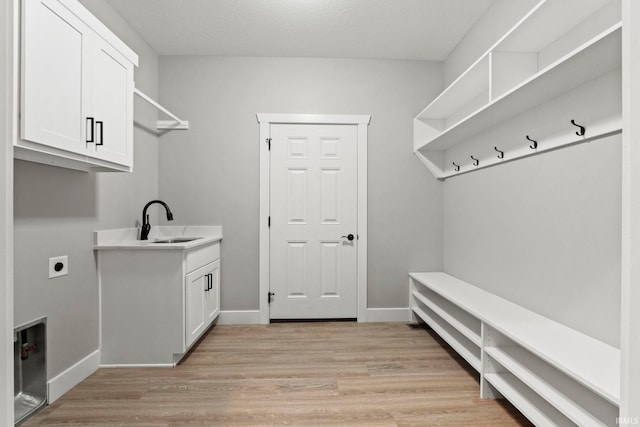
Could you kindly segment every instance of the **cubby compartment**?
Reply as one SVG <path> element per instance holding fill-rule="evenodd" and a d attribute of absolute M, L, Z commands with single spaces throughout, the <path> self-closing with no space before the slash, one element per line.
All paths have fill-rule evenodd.
<path fill-rule="evenodd" d="M 458 330 L 428 307 L 419 302 L 412 308 L 414 314 L 433 329 L 441 337 L 459 354 L 477 371 L 481 372 L 481 364 L 480 347 L 470 340 Z"/>
<path fill-rule="evenodd" d="M 518 410 L 537 426 L 554 427 L 552 426 L 581 427 L 574 423 L 533 391 L 516 377 L 508 372 L 503 371 L 494 373 L 485 374 L 483 380 L 485 381 L 504 397 L 508 399 Z"/>
<path fill-rule="evenodd" d="M 414 315 L 430 326 L 439 335 L 475 369 L 479 372 L 481 371 L 481 324 L 480 320 L 471 315 L 425 285 L 425 282 L 411 279 L 411 307 Z"/>
<path fill-rule="evenodd" d="M 428 143 L 440 134 L 453 126 L 457 123 L 487 104 L 490 100 L 490 56 L 487 54 L 481 58 L 467 70 L 424 109 L 414 120 L 414 150 Z"/>
<path fill-rule="evenodd" d="M 412 296 L 416 302 L 432 311 L 441 318 L 453 327 L 478 347 L 481 345 L 481 322 L 477 319 L 455 305 L 438 294 L 427 288 L 419 283 L 415 283 Z"/>
<path fill-rule="evenodd" d="M 518 388 L 521 395 L 534 393 L 551 405 L 566 418 L 579 426 L 605 426 L 614 425 L 618 412 L 617 405 L 607 400 L 571 377 L 513 341 L 493 328 L 487 327 L 485 333 L 485 343 L 484 352 L 488 361 L 484 365 L 484 374 L 490 376 L 486 379 L 490 382 L 493 374 L 505 377 L 513 377 L 519 381 Z M 515 380 L 509 379 L 508 383 L 515 384 Z"/>
<path fill-rule="evenodd" d="M 496 83 L 507 82 L 510 75 L 513 80 L 525 81 L 530 77 L 565 59 L 581 46 L 587 45 L 621 21 L 620 1 L 613 0 L 549 0 L 540 3 L 492 48 L 496 60 L 492 64 L 492 77 Z M 492 91 L 492 99 L 496 99 L 518 85 L 495 84 Z"/>

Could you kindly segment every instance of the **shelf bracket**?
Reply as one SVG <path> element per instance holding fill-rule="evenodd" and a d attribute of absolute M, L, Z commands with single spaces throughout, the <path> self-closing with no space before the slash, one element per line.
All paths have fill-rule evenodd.
<path fill-rule="evenodd" d="M 189 122 L 182 120 L 158 103 L 138 89 L 134 87 L 134 93 L 153 106 L 173 119 L 174 120 L 157 120 L 156 126 L 158 130 L 189 130 Z"/>

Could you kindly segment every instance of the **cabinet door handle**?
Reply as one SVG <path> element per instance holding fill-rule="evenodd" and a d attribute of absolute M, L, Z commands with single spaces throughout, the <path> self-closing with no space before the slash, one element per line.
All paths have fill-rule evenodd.
<path fill-rule="evenodd" d="M 211 273 L 208 274 L 209 278 L 209 286 L 208 290 L 214 289 L 213 288 L 213 274 Z"/>
<path fill-rule="evenodd" d="M 104 142 L 103 127 L 103 121 L 96 121 L 95 124 L 97 129 L 99 126 L 99 142 L 96 141 L 96 146 L 102 146 Z"/>
<path fill-rule="evenodd" d="M 209 274 L 206 274 L 205 277 L 206 282 L 206 286 L 204 290 L 206 293 L 207 291 L 208 293 L 210 284 L 209 279 L 210 279 Z"/>
<path fill-rule="evenodd" d="M 87 117 L 86 120 L 86 143 L 91 143 L 95 142 L 94 127 L 94 123 L 95 119 L 92 117 Z"/>

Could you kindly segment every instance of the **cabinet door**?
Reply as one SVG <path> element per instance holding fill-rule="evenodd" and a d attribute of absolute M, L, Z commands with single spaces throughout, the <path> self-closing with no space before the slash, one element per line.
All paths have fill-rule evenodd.
<path fill-rule="evenodd" d="M 23 0 L 22 5 L 22 14 L 21 85 L 21 135 L 23 139 L 77 153 L 86 153 L 86 127 L 85 112 L 89 95 L 84 84 L 88 77 L 88 71 L 83 60 L 87 55 L 90 43 L 86 42 L 91 32 L 77 17 L 55 0 Z"/>
<path fill-rule="evenodd" d="M 204 293 L 208 287 L 208 281 L 209 265 L 207 265 L 186 275 L 185 304 L 185 343 L 187 348 L 193 344 L 193 343 L 203 331 L 206 327 L 205 318 Z"/>
<path fill-rule="evenodd" d="M 93 157 L 123 165 L 131 166 L 133 162 L 133 86 L 133 64 L 111 46 L 96 36 L 92 56 L 93 60 L 91 64 L 91 116 L 95 118 L 95 143 L 88 155 Z"/>
<path fill-rule="evenodd" d="M 205 312 L 207 320 L 206 321 L 207 325 L 211 323 L 217 317 L 220 312 L 220 260 L 218 260 L 211 264 L 209 274 L 209 284 L 208 291 L 205 292 Z"/>

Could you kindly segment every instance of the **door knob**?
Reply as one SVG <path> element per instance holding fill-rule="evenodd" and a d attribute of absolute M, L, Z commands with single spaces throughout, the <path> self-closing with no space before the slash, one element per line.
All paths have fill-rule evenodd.
<path fill-rule="evenodd" d="M 350 241 L 353 241 L 354 240 L 354 236 L 353 234 L 349 234 L 345 236 L 341 236 L 341 238 L 346 238 Z"/>

